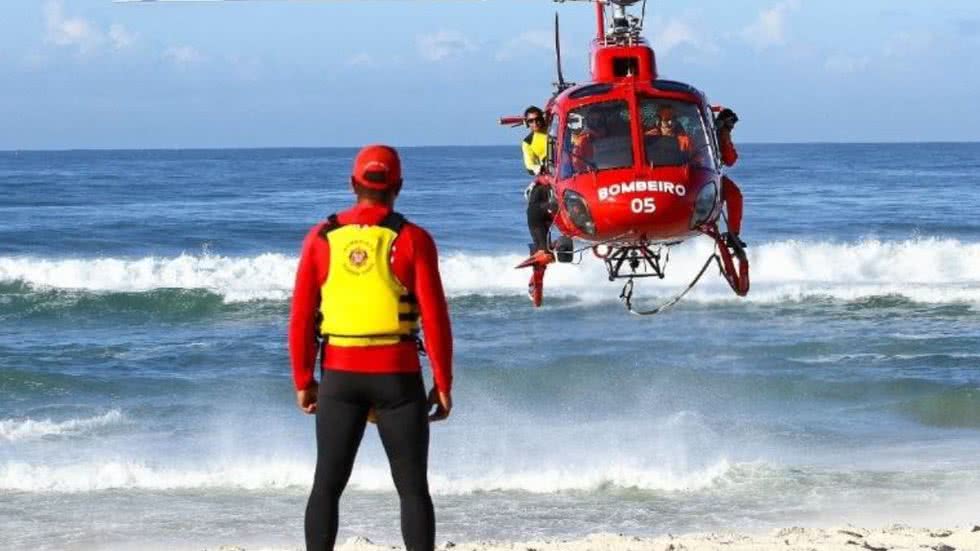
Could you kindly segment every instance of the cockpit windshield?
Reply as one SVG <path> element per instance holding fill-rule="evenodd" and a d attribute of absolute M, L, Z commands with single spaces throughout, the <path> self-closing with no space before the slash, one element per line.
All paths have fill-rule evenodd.
<path fill-rule="evenodd" d="M 562 147 L 562 159 L 559 176 L 565 178 L 574 175 L 603 169 L 629 167 L 633 166 L 633 157 L 629 107 L 625 101 L 610 101 L 587 105 L 569 112 L 565 121 L 565 130 Z"/>
<path fill-rule="evenodd" d="M 696 104 L 664 99 L 642 98 L 639 106 L 643 125 L 644 147 L 647 164 L 651 166 L 662 166 L 691 164 L 712 170 L 715 166 L 713 146 L 699 108 Z"/>

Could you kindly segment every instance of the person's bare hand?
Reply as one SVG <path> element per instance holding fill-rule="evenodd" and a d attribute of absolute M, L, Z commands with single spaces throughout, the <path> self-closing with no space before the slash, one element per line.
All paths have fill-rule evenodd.
<path fill-rule="evenodd" d="M 317 406 L 318 386 L 315 384 L 306 389 L 300 390 L 297 391 L 297 403 L 300 409 L 307 414 L 314 414 L 317 410 Z"/>
<path fill-rule="evenodd" d="M 445 419 L 449 416 L 453 406 L 452 400 L 450 392 L 444 392 L 438 391 L 435 387 L 430 391 L 428 400 L 430 407 L 435 406 L 436 408 L 434 412 L 429 415 L 429 421 L 440 421 Z"/>

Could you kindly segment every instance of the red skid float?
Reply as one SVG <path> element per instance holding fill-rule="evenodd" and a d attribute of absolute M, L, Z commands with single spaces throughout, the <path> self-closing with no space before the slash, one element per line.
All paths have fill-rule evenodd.
<path fill-rule="evenodd" d="M 739 243 L 728 243 L 718 230 L 716 224 L 712 223 L 701 228 L 701 232 L 715 240 L 719 258 L 719 267 L 723 275 L 736 295 L 743 297 L 748 294 L 750 285 L 749 274 L 749 262 L 744 249 Z M 734 266 L 737 261 L 738 267 Z"/>

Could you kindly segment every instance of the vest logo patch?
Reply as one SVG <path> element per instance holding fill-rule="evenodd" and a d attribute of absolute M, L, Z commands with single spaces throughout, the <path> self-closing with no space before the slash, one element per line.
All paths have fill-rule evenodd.
<path fill-rule="evenodd" d="M 350 252 L 349 259 L 351 263 L 354 267 L 360 267 L 366 262 L 368 257 L 367 252 L 361 249 L 356 249 Z"/>
<path fill-rule="evenodd" d="M 350 273 L 354 275 L 361 275 L 371 270 L 375 266 L 368 251 L 370 248 L 366 242 L 360 241 L 353 241 L 347 246 L 345 251 L 347 262 L 344 263 L 344 268 Z"/>

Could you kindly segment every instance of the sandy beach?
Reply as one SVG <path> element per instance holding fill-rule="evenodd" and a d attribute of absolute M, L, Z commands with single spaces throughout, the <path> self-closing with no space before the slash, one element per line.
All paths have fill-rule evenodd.
<path fill-rule="evenodd" d="M 554 539 L 519 542 L 444 542 L 436 547 L 440 550 L 467 551 L 741 551 L 857 551 L 861 550 L 874 551 L 980 551 L 980 525 L 937 529 L 894 525 L 886 528 L 866 529 L 847 525 L 842 527 L 827 529 L 793 527 L 776 530 L 764 535 L 750 535 L 735 533 L 717 533 L 640 537 L 611 534 L 596 534 L 577 540 Z M 375 544 L 367 539 L 358 537 L 350 539 L 337 548 L 342 551 L 392 551 L 403 547 Z M 210 551 L 254 551 L 243 547 L 223 546 Z M 285 549 L 265 549 L 256 551 L 285 551 Z"/>

